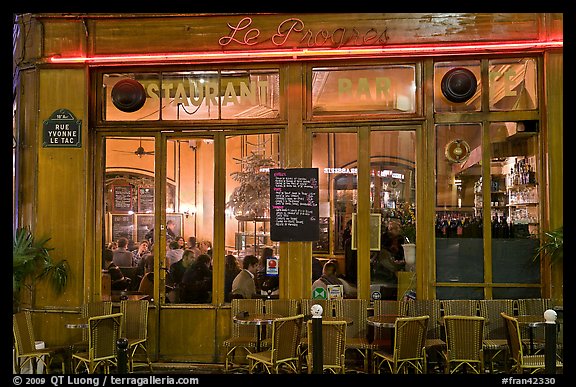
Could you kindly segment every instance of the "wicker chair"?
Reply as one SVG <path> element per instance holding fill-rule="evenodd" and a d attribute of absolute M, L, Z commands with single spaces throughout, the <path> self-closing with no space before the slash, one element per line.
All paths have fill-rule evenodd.
<path fill-rule="evenodd" d="M 54 358 L 59 357 L 62 361 L 62 373 L 65 373 L 65 357 L 68 346 L 61 346 L 47 347 L 43 349 L 36 349 L 35 343 L 36 339 L 33 327 L 31 315 L 30 311 L 24 311 L 13 314 L 13 331 L 15 355 L 14 363 L 16 373 L 21 373 L 23 366 L 28 362 L 32 369 L 32 373 L 36 374 L 36 362 L 41 362 L 44 366 L 44 373 L 50 373 L 50 367 Z"/>
<path fill-rule="evenodd" d="M 382 340 L 378 341 L 370 341 L 368 338 L 368 329 L 367 322 L 369 302 L 367 299 L 343 299 L 338 302 L 335 309 L 336 313 L 336 317 L 350 318 L 353 322 L 347 326 L 346 339 L 346 350 L 355 350 L 362 356 L 364 372 L 369 372 L 369 362 L 373 350 L 381 349 L 386 344 Z"/>
<path fill-rule="evenodd" d="M 117 340 L 121 334 L 121 327 L 122 313 L 116 313 L 114 314 L 92 317 L 89 319 L 88 338 L 88 348 L 87 352 L 75 353 L 71 356 L 77 361 L 74 371 L 78 372 L 82 364 L 90 374 L 94 373 L 101 365 L 105 374 L 109 373 L 111 365 L 117 363 Z"/>
<path fill-rule="evenodd" d="M 494 361 L 499 355 L 503 354 L 504 368 L 507 369 L 506 365 L 508 349 L 508 344 L 506 334 L 506 328 L 504 320 L 501 318 L 500 313 L 503 312 L 509 315 L 513 315 L 514 303 L 513 299 L 491 299 L 489 300 L 479 300 L 479 306 L 480 316 L 486 318 L 486 323 L 484 331 L 484 335 L 483 346 L 485 358 L 489 364 L 490 372 L 494 374 Z"/>
<path fill-rule="evenodd" d="M 249 355 L 257 346 L 257 337 L 258 331 L 255 326 L 239 325 L 231 321 L 231 336 L 225 340 L 224 339 L 223 345 L 227 350 L 225 361 L 225 371 L 229 370 L 234 358 L 237 349 L 242 349 Z M 259 314 L 263 313 L 264 303 L 262 299 L 232 299 L 231 304 L 231 317 L 237 315 L 241 312 L 255 313 Z"/>
<path fill-rule="evenodd" d="M 446 362 L 445 373 L 454 373 L 460 369 L 464 371 L 469 368 L 474 372 L 478 374 L 482 374 L 484 369 L 483 348 L 483 332 L 485 320 L 483 317 L 475 316 L 464 316 L 450 315 L 444 317 L 444 323 L 447 347 L 445 354 Z"/>
<path fill-rule="evenodd" d="M 290 372 L 299 373 L 298 345 L 299 347 L 304 315 L 302 314 L 291 316 L 278 318 L 272 322 L 271 348 L 268 350 L 247 355 L 249 362 L 249 373 L 253 373 L 254 368 L 261 363 L 267 373 L 279 373 L 280 367 L 287 367 Z"/>
<path fill-rule="evenodd" d="M 535 315 L 542 316 L 545 311 L 552 308 L 552 304 L 551 299 L 545 298 L 527 298 L 525 299 L 518 299 L 517 302 L 518 315 Z M 544 350 L 545 336 L 545 331 L 544 327 L 533 328 L 533 345 L 537 353 L 540 351 Z M 521 337 L 523 342 L 528 343 L 529 341 L 529 327 L 520 327 Z"/>
<path fill-rule="evenodd" d="M 122 324 L 122 334 L 128 341 L 128 361 L 129 371 L 132 372 L 134 368 L 134 356 L 137 350 L 141 349 L 145 356 L 149 371 L 152 372 L 152 366 L 148 355 L 146 346 L 147 342 L 148 314 L 149 301 L 145 300 L 122 300 L 120 304 L 120 311 L 123 315 Z"/>
<path fill-rule="evenodd" d="M 400 317 L 396 319 L 394 331 L 394 346 L 392 354 L 381 350 L 373 352 L 373 363 L 374 373 L 379 373 L 383 364 L 386 363 L 392 373 L 396 374 L 403 370 L 406 374 L 411 367 L 418 373 L 426 373 L 427 369 L 426 360 L 426 350 L 425 345 L 427 328 L 429 316 L 421 316 L 419 317 Z"/>
<path fill-rule="evenodd" d="M 374 316 L 381 315 L 396 315 L 404 318 L 407 314 L 408 303 L 404 301 L 390 300 L 373 300 Z M 389 333 L 391 329 L 374 327 L 374 332 L 372 344 L 377 345 L 380 349 L 386 346 L 390 346 L 391 338 Z"/>
<path fill-rule="evenodd" d="M 266 299 L 264 302 L 264 309 L 265 313 L 277 314 L 283 317 L 294 316 L 300 314 L 300 301 L 296 299 Z M 266 338 L 261 341 L 261 347 L 268 348 L 271 346 L 272 329 L 266 329 Z"/>
<path fill-rule="evenodd" d="M 323 346 L 322 351 L 323 371 L 328 371 L 337 374 L 345 374 L 345 369 L 346 327 L 347 325 L 345 321 L 326 321 L 322 320 L 322 342 Z M 307 324 L 308 337 L 307 335 L 308 346 L 308 351 L 306 357 L 307 361 L 308 373 L 311 374 L 314 366 L 313 362 L 314 344 L 314 332 L 312 328 L 313 321 L 308 319 Z"/>
<path fill-rule="evenodd" d="M 467 316 L 478 316 L 478 300 L 442 300 L 441 302 L 444 313 L 444 316 L 454 315 Z"/>
<path fill-rule="evenodd" d="M 113 306 L 111 301 L 95 301 L 86 303 L 81 306 L 81 316 L 84 321 L 87 322 L 89 318 L 97 316 L 107 315 L 112 314 L 112 308 Z M 87 350 L 88 344 L 88 330 L 83 328 L 82 333 L 82 341 L 72 344 L 72 352 L 82 352 Z"/>
<path fill-rule="evenodd" d="M 429 363 L 434 355 L 437 358 L 439 363 L 443 360 L 443 352 L 446 347 L 446 343 L 442 338 L 442 334 L 440 322 L 441 315 L 440 300 L 414 300 L 406 302 L 407 306 L 407 317 L 414 317 L 428 315 L 429 317 L 425 346 L 427 354 L 427 360 Z"/>
<path fill-rule="evenodd" d="M 518 373 L 524 373 L 524 370 L 529 370 L 531 374 L 538 372 L 544 371 L 545 367 L 545 355 L 524 355 L 524 345 L 521 339 L 521 335 L 519 325 L 517 319 L 503 312 L 502 311 L 501 316 L 504 320 L 506 325 L 508 343 L 512 359 L 514 363 L 511 369 Z M 563 363 L 557 359 L 556 362 L 556 368 L 563 368 Z"/>

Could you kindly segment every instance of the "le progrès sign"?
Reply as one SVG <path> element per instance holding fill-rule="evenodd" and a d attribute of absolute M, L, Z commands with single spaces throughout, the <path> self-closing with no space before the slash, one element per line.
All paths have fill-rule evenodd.
<path fill-rule="evenodd" d="M 81 120 L 76 119 L 72 112 L 66 109 L 58 109 L 52 113 L 49 119 L 48 119 L 43 122 L 43 147 L 64 148 L 80 148 L 82 144 L 81 139 Z"/>

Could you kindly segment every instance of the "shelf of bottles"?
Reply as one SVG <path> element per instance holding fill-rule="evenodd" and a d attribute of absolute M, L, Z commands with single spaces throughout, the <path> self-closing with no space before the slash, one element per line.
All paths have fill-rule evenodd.
<path fill-rule="evenodd" d="M 502 174 L 495 174 L 491 176 L 491 184 L 490 213 L 492 225 L 492 238 L 521 238 L 539 234 L 539 201 L 538 186 L 534 169 L 535 157 L 521 157 L 510 157 L 503 163 Z M 482 216 L 483 203 L 482 186 L 482 176 L 474 184 L 474 214 L 477 218 Z"/>

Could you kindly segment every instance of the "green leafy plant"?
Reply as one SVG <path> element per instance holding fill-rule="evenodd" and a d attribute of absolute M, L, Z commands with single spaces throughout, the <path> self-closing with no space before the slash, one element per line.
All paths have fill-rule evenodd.
<path fill-rule="evenodd" d="M 41 280 L 47 279 L 56 293 L 61 295 L 68 283 L 69 271 L 69 266 L 67 260 L 61 260 L 55 263 L 52 259 L 50 252 L 54 248 L 48 248 L 46 244 L 51 238 L 47 237 L 36 239 L 29 227 L 22 227 L 17 229 L 13 241 L 13 306 L 16 310 L 19 309 L 21 301 L 21 292 L 24 287 L 28 288 L 32 297 L 37 282 Z"/>
<path fill-rule="evenodd" d="M 556 229 L 545 233 L 544 243 L 537 249 L 534 258 L 535 261 L 542 255 L 543 257 L 547 256 L 550 257 L 550 263 L 552 264 L 558 261 L 563 259 L 563 226 Z"/>

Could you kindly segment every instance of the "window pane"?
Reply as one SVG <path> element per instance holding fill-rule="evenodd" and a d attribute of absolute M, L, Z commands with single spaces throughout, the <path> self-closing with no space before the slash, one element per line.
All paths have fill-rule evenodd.
<path fill-rule="evenodd" d="M 313 69 L 312 89 L 312 106 L 314 115 L 330 112 L 334 113 L 343 112 L 375 112 L 392 114 L 407 113 L 414 113 L 416 108 L 415 65 L 391 65 L 387 66 L 364 68 L 319 68 Z"/>
<path fill-rule="evenodd" d="M 235 256 L 242 268 L 244 258 L 249 255 L 253 255 L 260 259 L 259 271 L 255 279 L 257 294 L 274 295 L 279 293 L 278 273 L 270 264 L 269 259 L 277 259 L 279 243 L 270 241 L 270 201 L 269 168 L 279 168 L 279 134 L 255 134 L 247 135 L 228 136 L 226 140 L 226 230 L 225 234 L 226 242 L 226 254 Z M 232 283 L 234 276 L 230 275 L 227 279 L 225 294 L 225 298 L 227 302 L 231 300 Z"/>
<path fill-rule="evenodd" d="M 532 259 L 539 244 L 539 215 L 538 164 L 536 159 L 538 139 L 535 123 L 527 122 L 499 122 L 490 124 L 491 160 L 491 199 L 486 205 L 491 205 L 493 276 L 494 282 L 538 283 L 540 279 L 539 262 Z"/>
<path fill-rule="evenodd" d="M 218 73 L 215 71 L 192 71 L 194 72 L 163 73 L 162 80 L 162 120 L 194 120 L 219 119 L 219 92 Z"/>
<path fill-rule="evenodd" d="M 330 252 L 333 258 L 335 256 L 338 263 L 338 273 L 345 276 L 348 281 L 355 285 L 357 280 L 357 258 L 356 251 L 352 249 L 351 231 L 352 217 L 357 207 L 357 133 L 314 133 L 312 141 L 312 167 L 319 169 L 319 204 L 321 229 L 319 242 L 313 244 L 313 254 L 318 255 Z M 313 270 L 313 282 L 321 276 L 321 266 L 327 259 L 320 261 L 313 261 L 313 266 L 320 270 Z"/>
<path fill-rule="evenodd" d="M 120 121 L 159 120 L 160 96 L 160 83 L 158 74 L 152 73 L 127 73 L 125 74 L 104 74 L 103 79 L 103 86 L 104 90 L 103 95 L 103 114 L 104 120 L 111 121 Z"/>
<path fill-rule="evenodd" d="M 523 59 L 501 59 L 489 61 L 490 95 L 490 110 L 495 111 L 526 110 L 534 109 L 538 106 L 537 83 L 537 63 L 535 59 L 531 58 L 525 58 Z"/>
<path fill-rule="evenodd" d="M 277 118 L 279 115 L 279 70 L 239 70 L 237 71 L 222 71 L 221 85 L 222 119 L 245 119 L 268 118 Z"/>
<path fill-rule="evenodd" d="M 436 271 L 437 280 L 443 282 L 483 282 L 483 254 L 482 211 L 474 205 L 479 201 L 477 194 L 481 192 L 481 160 L 482 156 L 481 135 L 481 126 L 477 124 L 436 125 L 436 260 L 437 264 Z"/>
<path fill-rule="evenodd" d="M 113 294 L 119 297 L 120 290 L 135 291 L 139 290 L 153 298 L 153 267 L 154 257 L 150 252 L 153 238 L 154 218 L 154 189 L 155 185 L 154 170 L 155 161 L 153 153 L 155 144 L 154 137 L 108 137 L 105 141 L 106 164 L 104 180 L 104 208 L 105 218 L 103 222 L 103 254 L 111 256 L 112 262 L 102 262 L 103 269 L 107 270 L 111 281 L 111 294 L 103 294 L 105 299 Z M 149 272 L 152 274 L 141 281 L 142 277 Z M 123 276 L 130 280 L 122 280 Z"/>
<path fill-rule="evenodd" d="M 434 108 L 436 112 L 480 111 L 481 107 L 481 84 L 480 61 L 452 61 L 450 62 L 438 62 L 434 64 Z"/>
<path fill-rule="evenodd" d="M 382 299 L 396 299 L 404 293 L 411 290 L 415 292 L 415 248 L 409 248 L 407 244 L 416 244 L 415 202 L 416 198 L 415 175 L 416 131 L 372 131 L 370 141 L 371 178 L 370 191 L 371 213 L 380 215 L 381 221 L 380 234 L 380 245 L 371 251 L 371 294 L 375 291 L 380 292 Z"/>

